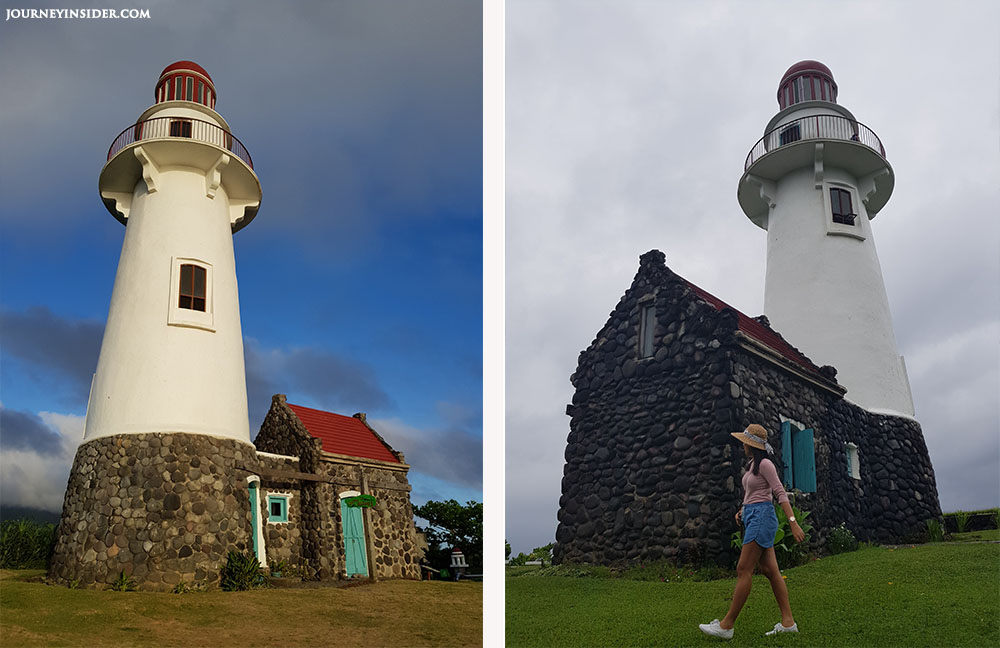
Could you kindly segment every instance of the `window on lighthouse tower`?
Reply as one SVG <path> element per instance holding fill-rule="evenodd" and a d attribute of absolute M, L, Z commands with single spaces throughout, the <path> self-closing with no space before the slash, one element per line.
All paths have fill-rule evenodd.
<path fill-rule="evenodd" d="M 836 188 L 831 188 L 830 193 L 832 216 L 834 222 L 846 225 L 855 225 L 856 214 L 853 211 L 850 192 L 844 189 Z"/>
<path fill-rule="evenodd" d="M 191 264 L 183 264 L 180 268 L 179 308 L 195 310 L 204 312 L 206 308 L 206 268 Z"/>

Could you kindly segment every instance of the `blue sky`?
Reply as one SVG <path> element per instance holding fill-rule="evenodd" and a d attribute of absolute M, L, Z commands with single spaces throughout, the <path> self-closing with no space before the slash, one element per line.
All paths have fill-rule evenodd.
<path fill-rule="evenodd" d="M 286 393 L 290 402 L 347 414 L 362 411 L 411 464 L 412 501 L 449 498 L 482 500 L 482 11 L 474 2 L 223 3 L 152 2 L 135 5 L 150 10 L 149 20 L 12 20 L 0 25 L 0 83 L 4 89 L 0 126 L 0 394 L 4 417 L 0 449 L 3 503 L 58 508 L 82 424 L 124 232 L 100 202 L 96 181 L 113 138 L 153 102 L 153 88 L 163 67 L 177 60 L 193 59 L 210 72 L 219 94 L 216 107 L 251 153 L 264 193 L 258 218 L 234 237 L 248 378 L 251 434 L 255 434 L 274 392 Z"/>

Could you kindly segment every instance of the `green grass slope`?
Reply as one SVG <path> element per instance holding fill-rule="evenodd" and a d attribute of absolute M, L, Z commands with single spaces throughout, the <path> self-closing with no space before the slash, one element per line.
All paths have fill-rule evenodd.
<path fill-rule="evenodd" d="M 978 648 L 1000 646 L 1000 545 L 950 543 L 892 549 L 870 548 L 822 559 L 784 572 L 794 615 L 801 631 L 799 635 L 762 636 L 781 619 L 767 580 L 755 575 L 750 598 L 737 623 L 732 646 L 939 647 L 972 646 Z M 508 646 L 705 646 L 721 641 L 702 634 L 697 626 L 726 614 L 735 581 L 663 583 L 613 579 L 551 577 L 507 577 L 506 582 L 506 642 Z"/>

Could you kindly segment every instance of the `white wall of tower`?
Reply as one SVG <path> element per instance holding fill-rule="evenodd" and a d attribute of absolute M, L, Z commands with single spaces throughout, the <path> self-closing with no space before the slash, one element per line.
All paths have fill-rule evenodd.
<path fill-rule="evenodd" d="M 788 173 L 778 181 L 767 221 L 767 258 L 764 311 L 774 328 L 817 363 L 837 366 L 839 382 L 848 388 L 847 398 L 866 408 L 913 416 L 913 405 L 906 371 L 897 350 L 890 310 L 868 215 L 858 193 L 858 179 L 842 169 L 825 168 L 822 189 L 816 189 L 813 169 L 802 168 Z M 828 199 L 830 186 L 850 189 L 857 218 L 855 227 L 832 224 Z"/>
<path fill-rule="evenodd" d="M 243 349 L 229 201 L 224 184 L 208 197 L 205 172 L 189 167 L 165 167 L 156 170 L 155 192 L 150 192 L 140 178 L 134 192 L 86 422 L 84 441 L 109 435 L 154 432 L 182 432 L 204 434 L 250 442 Z M 179 308 L 171 293 L 176 294 L 176 268 L 181 257 L 210 266 L 210 312 L 203 314 Z M 156 143 L 146 143 L 143 151 L 155 161 Z"/>

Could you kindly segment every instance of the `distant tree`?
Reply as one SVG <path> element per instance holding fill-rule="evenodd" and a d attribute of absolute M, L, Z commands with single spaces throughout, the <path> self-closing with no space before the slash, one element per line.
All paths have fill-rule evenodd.
<path fill-rule="evenodd" d="M 510 544 L 505 539 L 505 559 L 509 559 L 512 552 L 512 550 Z"/>
<path fill-rule="evenodd" d="M 523 566 L 529 559 L 528 555 L 521 552 L 518 555 L 510 559 L 509 566 Z"/>
<path fill-rule="evenodd" d="M 428 501 L 425 505 L 414 507 L 415 515 L 428 521 L 428 526 L 422 529 L 427 538 L 428 548 L 425 558 L 434 568 L 450 567 L 451 548 L 457 548 L 463 551 L 471 573 L 482 573 L 483 535 L 483 508 L 480 502 L 470 501 L 463 505 L 452 499 L 444 502 Z"/>
<path fill-rule="evenodd" d="M 542 566 L 551 565 L 552 561 L 552 550 L 555 543 L 551 543 L 542 547 L 533 548 L 527 559 L 532 561 L 537 560 L 542 562 Z"/>

